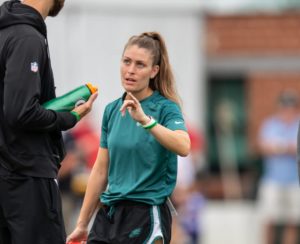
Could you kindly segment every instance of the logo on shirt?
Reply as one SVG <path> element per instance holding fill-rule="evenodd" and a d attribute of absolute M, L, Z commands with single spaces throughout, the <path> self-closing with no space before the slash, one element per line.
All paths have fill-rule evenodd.
<path fill-rule="evenodd" d="M 174 122 L 176 125 L 181 124 L 183 124 L 183 122 L 181 121 L 174 121 Z"/>
<path fill-rule="evenodd" d="M 31 65 L 31 71 L 35 73 L 38 72 L 38 63 L 36 62 L 32 62 Z"/>

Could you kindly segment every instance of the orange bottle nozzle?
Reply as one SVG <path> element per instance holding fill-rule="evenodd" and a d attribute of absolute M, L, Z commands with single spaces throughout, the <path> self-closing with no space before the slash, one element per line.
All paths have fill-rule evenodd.
<path fill-rule="evenodd" d="M 92 85 L 91 83 L 87 83 L 86 85 L 90 91 L 91 93 L 92 94 L 98 91 L 98 88 L 97 87 Z"/>

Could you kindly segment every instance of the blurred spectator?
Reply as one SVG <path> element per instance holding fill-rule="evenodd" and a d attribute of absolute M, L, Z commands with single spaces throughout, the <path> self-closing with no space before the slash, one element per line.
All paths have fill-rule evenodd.
<path fill-rule="evenodd" d="M 76 195 L 75 195 L 71 189 L 71 183 L 73 175 L 74 170 L 77 168 L 80 163 L 80 161 L 77 149 L 75 140 L 70 130 L 64 133 L 63 136 L 66 147 L 66 152 L 67 152 L 66 156 L 62 162 L 61 165 L 58 176 L 59 186 L 61 192 L 62 202 L 62 208 L 65 225 L 67 234 L 72 228 L 73 215 L 79 200 L 81 199 Z"/>
<path fill-rule="evenodd" d="M 99 146 L 99 138 L 98 134 L 91 125 L 91 121 L 88 120 L 89 116 L 88 118 L 81 122 L 81 124 L 77 126 L 72 130 L 72 134 L 76 142 L 77 153 L 81 162 L 75 169 L 74 167 L 71 183 L 71 188 L 74 193 L 82 198 L 84 196 L 86 188 L 89 175 L 94 163 L 95 162 Z"/>
<path fill-rule="evenodd" d="M 194 182 L 197 171 L 204 170 L 205 167 L 203 157 L 204 143 L 204 139 L 202 134 L 197 130 L 189 124 L 187 123 L 188 132 L 190 137 L 191 143 L 191 149 L 190 154 L 186 157 L 182 157 L 178 156 L 178 165 L 177 182 L 176 187 L 179 188 L 177 187 L 188 189 Z"/>
<path fill-rule="evenodd" d="M 97 151 L 99 146 L 99 135 L 95 131 L 87 117 L 82 120 L 80 124 L 64 134 L 64 139 L 66 146 L 67 154 L 62 163 L 62 166 L 59 172 L 59 185 L 62 197 L 63 213 L 66 229 L 68 235 L 75 226 L 75 222 L 81 206 L 86 187 L 89 174 L 97 155 Z"/>
<path fill-rule="evenodd" d="M 86 161 L 86 165 L 88 169 L 92 168 L 97 156 L 99 145 L 99 134 L 97 130 L 96 132 L 94 128 L 92 125 L 92 118 L 88 115 L 87 117 L 82 120 L 80 124 L 76 125 L 72 130 L 73 135 L 80 150 L 83 154 L 83 158 L 84 157 Z"/>
<path fill-rule="evenodd" d="M 174 218 L 172 238 L 172 244 L 193 244 L 200 243 L 199 232 L 200 227 L 199 224 L 199 217 L 204 205 L 204 197 L 201 188 L 202 184 L 200 174 L 205 168 L 203 161 L 204 139 L 201 133 L 188 124 L 188 131 L 191 141 L 191 153 L 186 157 L 182 157 L 178 156 L 178 169 L 176 186 L 172 196 L 172 199 L 178 212 L 178 216 Z"/>
<path fill-rule="evenodd" d="M 204 185 L 205 179 L 205 175 L 202 171 L 198 171 L 195 180 L 189 190 L 185 201 L 182 205 L 178 210 L 180 216 L 179 220 L 182 227 L 189 237 L 189 244 L 199 244 L 201 237 L 201 232 L 200 219 L 205 206 L 205 198 L 202 190 Z"/>
<path fill-rule="evenodd" d="M 293 244 L 297 242 L 297 227 L 300 217 L 300 196 L 296 160 L 297 138 L 297 134 L 299 123 L 299 116 L 298 111 L 299 99 L 297 94 L 293 91 L 285 91 L 279 96 L 276 113 L 264 121 L 261 127 L 259 138 L 259 146 L 263 157 L 264 169 L 262 178 L 259 187 L 258 195 L 260 215 L 263 221 L 263 228 L 265 236 L 265 243 L 269 244 L 273 243 L 278 237 L 278 231 L 276 231 L 278 226 L 283 226 L 281 239 L 283 244 Z"/>
<path fill-rule="evenodd" d="M 237 108 L 235 101 L 231 99 L 227 98 L 222 98 L 219 102 L 216 108 L 215 113 L 215 127 L 217 150 L 219 160 L 221 175 L 223 191 L 224 196 L 226 200 L 237 199 L 241 199 L 243 195 L 241 180 L 238 165 L 238 155 L 237 150 L 238 136 L 237 132 L 239 123 Z"/>

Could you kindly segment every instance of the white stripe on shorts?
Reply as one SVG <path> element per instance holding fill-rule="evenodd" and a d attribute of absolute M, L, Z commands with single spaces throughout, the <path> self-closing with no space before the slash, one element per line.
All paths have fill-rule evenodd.
<path fill-rule="evenodd" d="M 157 206 L 152 206 L 153 227 L 151 235 L 149 239 L 146 243 L 146 244 L 150 244 L 154 242 L 156 240 L 161 238 L 162 239 L 163 239 L 163 235 L 161 229 L 161 225 L 159 215 L 159 211 Z"/>

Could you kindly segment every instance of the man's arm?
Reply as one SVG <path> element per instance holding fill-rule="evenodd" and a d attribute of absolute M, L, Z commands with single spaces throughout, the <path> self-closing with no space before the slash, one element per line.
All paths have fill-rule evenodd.
<path fill-rule="evenodd" d="M 27 36 L 12 43 L 8 48 L 8 54 L 5 68 L 6 72 L 4 80 L 4 115 L 9 125 L 17 129 L 26 130 L 46 131 L 61 130 L 65 130 L 73 127 L 76 123 L 76 117 L 68 112 L 64 112 L 60 113 L 44 109 L 40 103 L 42 76 L 43 68 L 48 58 L 44 43 L 37 37 L 31 36 Z"/>

